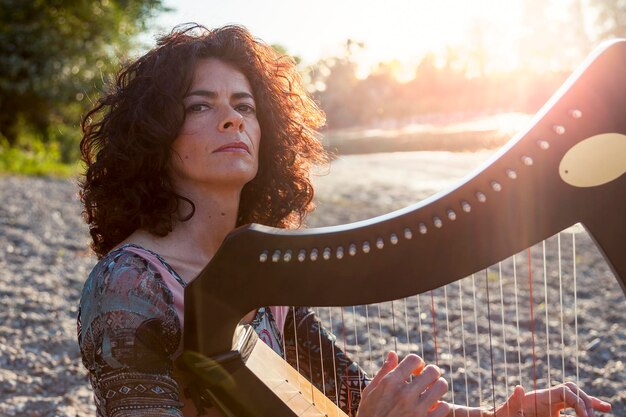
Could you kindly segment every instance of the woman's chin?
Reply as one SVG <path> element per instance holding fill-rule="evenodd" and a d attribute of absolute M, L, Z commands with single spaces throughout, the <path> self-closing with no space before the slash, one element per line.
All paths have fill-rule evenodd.
<path fill-rule="evenodd" d="M 214 175 L 210 177 L 206 178 L 206 183 L 214 186 L 223 187 L 229 187 L 235 189 L 241 189 L 256 176 L 256 170 L 235 170 L 219 175 Z"/>

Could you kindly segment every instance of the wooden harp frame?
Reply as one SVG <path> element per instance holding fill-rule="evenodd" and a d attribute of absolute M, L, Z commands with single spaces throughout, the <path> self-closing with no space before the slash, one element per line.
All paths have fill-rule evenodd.
<path fill-rule="evenodd" d="M 199 352 L 218 361 L 234 383 L 230 386 L 245 392 L 239 400 L 232 399 L 217 383 L 211 390 L 217 402 L 224 396 L 223 410 L 231 415 L 298 415 L 279 400 L 271 399 L 272 390 L 255 381 L 248 369 L 243 376 L 236 373 L 245 366 L 248 348 L 233 348 L 233 336 L 241 318 L 252 309 L 267 305 L 330 306 L 360 305 L 393 300 L 437 288 L 482 270 L 577 223 L 582 223 L 592 237 L 622 286 L 626 290 L 626 185 L 624 143 L 626 139 L 626 39 L 601 45 L 543 107 L 526 130 L 515 137 L 476 174 L 448 192 L 438 194 L 422 202 L 380 217 L 347 225 L 303 230 L 284 230 L 253 224 L 238 229 L 229 234 L 213 259 L 185 290 L 185 349 Z M 580 184 L 570 178 L 580 170 L 593 184 Z M 582 155 L 573 165 L 565 166 L 573 154 Z M 381 277 L 394 277 L 393 285 Z M 255 404 L 246 408 L 242 404 Z"/>

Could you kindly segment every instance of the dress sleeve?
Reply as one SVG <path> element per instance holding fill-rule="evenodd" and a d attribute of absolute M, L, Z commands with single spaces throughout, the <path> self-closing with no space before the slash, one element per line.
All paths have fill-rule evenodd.
<path fill-rule="evenodd" d="M 114 256 L 107 256 L 96 265 L 85 285 L 81 299 L 78 321 L 78 338 L 83 363 L 87 369 L 93 389 L 98 417 L 159 416 L 182 416 L 182 404 L 179 399 L 179 388 L 173 376 L 173 356 L 181 343 L 182 330 L 174 305 L 171 292 L 158 271 L 146 260 L 136 254 L 122 251 Z"/>
<path fill-rule="evenodd" d="M 306 377 L 321 391 L 349 415 L 355 416 L 359 405 L 362 391 L 370 380 L 366 373 L 337 346 L 335 337 L 323 327 L 311 308 L 303 307 L 296 307 L 291 309 L 286 319 L 284 333 L 286 356 L 289 363 L 298 369 L 300 373 Z"/>

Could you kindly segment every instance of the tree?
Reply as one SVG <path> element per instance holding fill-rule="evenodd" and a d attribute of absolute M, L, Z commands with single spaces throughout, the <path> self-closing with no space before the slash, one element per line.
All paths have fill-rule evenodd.
<path fill-rule="evenodd" d="M 16 144 L 24 130 L 32 131 L 46 141 L 50 138 L 52 127 L 61 124 L 77 125 L 81 107 L 80 103 L 101 87 L 105 80 L 104 74 L 111 73 L 118 63 L 120 57 L 124 57 L 136 44 L 136 35 L 146 28 L 146 24 L 156 12 L 166 10 L 160 0 L 0 0 L 0 133 L 11 146 Z"/>
<path fill-rule="evenodd" d="M 524 30 L 519 42 L 519 55 L 521 68 L 526 71 L 534 71 L 541 72 L 550 70 L 555 62 L 560 62 L 560 59 L 555 55 L 561 48 L 561 36 L 558 32 L 559 29 L 548 12 L 552 5 L 552 1 L 540 0 L 528 0 L 522 3 L 522 19 L 524 26 Z"/>
<path fill-rule="evenodd" d="M 600 39 L 608 39 L 622 37 L 626 37 L 626 0 L 592 0 L 591 5 L 596 9 L 598 14 L 596 23 L 598 28 Z"/>
<path fill-rule="evenodd" d="M 289 54 L 289 53 L 287 49 L 284 45 L 277 43 L 273 43 L 275 44 L 271 44 L 271 46 L 279 55 L 284 56 L 290 56 L 294 61 L 296 65 L 301 65 L 299 64 L 303 61 L 301 57 L 297 55 Z"/>
<path fill-rule="evenodd" d="M 356 76 L 356 64 L 353 59 L 354 49 L 363 48 L 364 44 L 348 39 L 345 44 L 345 52 L 343 56 L 323 59 L 309 68 L 306 76 L 316 98 L 327 115 L 327 123 L 330 128 L 339 128 L 353 125 L 357 122 L 360 103 L 353 101 L 353 95 L 359 80 Z"/>

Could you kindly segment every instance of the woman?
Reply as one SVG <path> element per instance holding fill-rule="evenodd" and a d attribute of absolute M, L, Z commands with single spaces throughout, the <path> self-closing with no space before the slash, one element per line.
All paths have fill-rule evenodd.
<path fill-rule="evenodd" d="M 87 166 L 81 194 L 93 242 L 92 247 L 100 260 L 85 283 L 79 314 L 78 337 L 84 364 L 89 371 L 99 416 L 157 415 L 191 415 L 218 413 L 201 397 L 188 377 L 174 365 L 181 350 L 183 323 L 183 289 L 211 259 L 227 234 L 236 226 L 253 222 L 279 227 L 297 227 L 312 208 L 313 189 L 308 178 L 310 165 L 327 161 L 315 131 L 324 123 L 323 114 L 306 94 L 291 59 L 276 56 L 272 48 L 254 39 L 244 28 L 231 26 L 210 31 L 198 26 L 177 29 L 159 40 L 156 47 L 120 71 L 114 86 L 84 118 L 81 151 Z M 337 383 L 337 399 L 344 410 L 354 412 L 362 401 L 358 416 L 409 415 L 440 417 L 452 413 L 452 407 L 440 400 L 448 388 L 437 368 L 410 354 L 401 363 L 392 352 L 381 370 L 360 395 L 347 398 L 344 376 L 329 375 L 329 368 L 315 365 L 314 382 Z M 317 321 L 309 309 L 297 309 L 290 318 L 282 308 L 268 307 L 252 312 L 241 321 L 252 324 L 264 341 L 281 354 L 285 345 L 288 357 L 295 359 L 294 348 Z M 562 407 L 575 405 L 579 416 L 591 415 L 591 409 L 609 406 L 581 392 L 581 397 L 571 397 L 571 386 L 525 395 L 520 387 L 497 415 L 513 415 L 520 408 L 534 416 L 527 403 L 529 398 L 541 400 L 553 395 L 552 410 L 543 404 L 540 415 L 551 416 Z M 364 387 L 369 382 L 361 370 L 335 347 L 336 359 L 348 363 L 348 373 Z M 332 338 L 324 338 L 322 343 L 333 344 Z M 404 382 L 416 373 L 411 384 Z"/>

